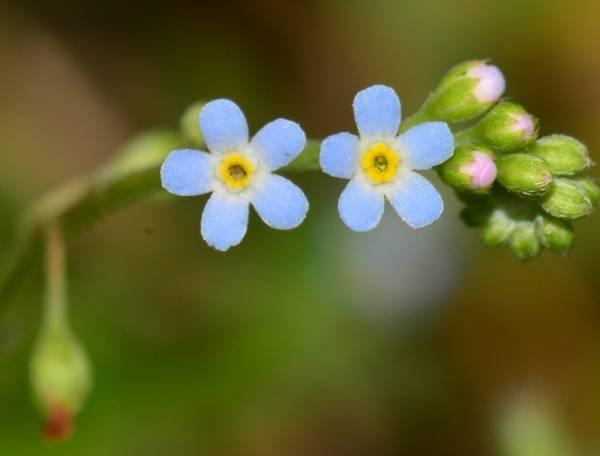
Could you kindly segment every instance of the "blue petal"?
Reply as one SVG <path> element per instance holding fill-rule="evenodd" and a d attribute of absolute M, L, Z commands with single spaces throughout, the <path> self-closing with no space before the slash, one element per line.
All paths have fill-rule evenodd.
<path fill-rule="evenodd" d="M 356 163 L 359 145 L 359 141 L 358 137 L 349 133 L 340 133 L 328 137 L 322 142 L 320 152 L 320 164 L 323 171 L 334 177 L 350 179 L 356 170 Z"/>
<path fill-rule="evenodd" d="M 181 150 L 176 150 L 170 153 L 162 164 L 160 175 L 163 188 L 173 194 L 181 196 L 190 196 L 203 194 L 212 190 L 213 178 L 213 170 L 212 157 L 207 153 L 194 150 L 185 149 Z"/>
<path fill-rule="evenodd" d="M 399 147 L 405 151 L 409 157 L 411 168 L 419 170 L 428 169 L 447 160 L 453 155 L 454 147 L 454 138 L 447 124 L 442 122 L 429 122 L 421 124 L 410 129 L 398 138 Z"/>
<path fill-rule="evenodd" d="M 369 184 L 358 178 L 353 178 L 348 184 L 340 196 L 338 204 L 339 214 L 346 225 L 351 229 L 358 232 L 369 231 L 378 225 L 384 212 L 384 197 Z"/>
<path fill-rule="evenodd" d="M 277 169 L 289 163 L 300 154 L 306 144 L 306 136 L 304 132 L 297 123 L 284 119 L 277 119 L 264 126 L 254 137 L 251 142 L 252 147 L 262 158 L 268 169 L 273 170 Z"/>
<path fill-rule="evenodd" d="M 205 105 L 200 114 L 200 128 L 208 148 L 212 152 L 217 153 L 228 152 L 234 150 L 238 150 L 248 144 L 249 135 L 247 122 L 245 116 L 237 105 L 232 101 L 225 99 L 218 99 Z"/>
<path fill-rule="evenodd" d="M 278 229 L 291 229 L 300 225 L 304 219 L 307 213 L 309 205 L 306 197 L 300 188 L 287 179 L 277 175 L 268 175 L 263 185 L 257 192 L 253 198 L 252 203 L 261 218 L 268 226 Z"/>
<path fill-rule="evenodd" d="M 248 222 L 249 206 L 248 202 L 244 199 L 236 195 L 222 194 L 213 193 L 209 199 L 203 211 L 201 222 L 201 232 L 204 239 L 209 245 L 220 251 L 226 251 L 231 247 L 239 244 L 246 234 Z"/>
<path fill-rule="evenodd" d="M 401 106 L 399 98 L 394 90 L 386 86 L 381 85 L 377 85 L 368 88 L 358 93 L 355 98 L 353 104 L 355 120 L 361 137 L 382 136 L 394 136 L 397 134 L 401 118 Z"/>
<path fill-rule="evenodd" d="M 420 228 L 429 225 L 439 218 L 443 212 L 444 207 L 442 198 L 433 185 L 425 178 L 419 174 L 411 171 L 409 174 L 399 180 L 386 194 L 388 199 L 401 218 L 412 228 Z"/>

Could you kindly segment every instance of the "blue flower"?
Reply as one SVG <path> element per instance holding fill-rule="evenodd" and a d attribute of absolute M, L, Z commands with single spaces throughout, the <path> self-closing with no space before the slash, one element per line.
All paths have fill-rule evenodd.
<path fill-rule="evenodd" d="M 339 199 L 338 208 L 341 218 L 350 229 L 361 232 L 370 230 L 377 226 L 384 212 L 384 200 L 388 200 L 403 220 L 412 228 L 420 228 L 430 224 L 440 217 L 443 211 L 443 202 L 439 193 L 429 181 L 414 171 L 428 169 L 447 160 L 453 155 L 454 139 L 449 127 L 444 122 L 430 122 L 421 124 L 398 136 L 401 119 L 401 107 L 399 98 L 393 89 L 377 84 L 356 94 L 353 104 L 355 119 L 361 137 L 348 133 L 341 133 L 330 136 L 322 142 L 320 154 L 320 163 L 324 172 L 332 176 L 350 180 Z"/>
<path fill-rule="evenodd" d="M 271 172 L 292 161 L 303 149 L 306 143 L 305 135 L 299 124 L 283 119 L 278 119 L 266 125 L 250 141 L 246 118 L 238 106 L 230 100 L 220 99 L 209 103 L 202 109 L 199 119 L 200 128 L 210 153 L 187 149 L 172 151 L 165 160 L 161 169 L 162 186 L 171 193 L 181 196 L 193 196 L 212 192 L 203 212 L 201 222 L 201 234 L 207 243 L 218 250 L 224 251 L 239 244 L 246 234 L 249 214 L 249 205 L 252 204 L 260 217 L 268 226 L 278 229 L 291 229 L 299 226 L 304 219 L 308 210 L 308 202 L 303 192 L 292 182 Z"/>

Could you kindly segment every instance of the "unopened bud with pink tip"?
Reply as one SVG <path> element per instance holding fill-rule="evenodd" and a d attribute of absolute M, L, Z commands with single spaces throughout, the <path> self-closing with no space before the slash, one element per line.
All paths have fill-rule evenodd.
<path fill-rule="evenodd" d="M 493 151 L 484 146 L 466 145 L 456 149 L 454 155 L 447 161 L 438 167 L 438 171 L 443 181 L 458 191 L 468 191 L 478 193 L 483 193 L 488 192 L 497 177 L 497 170 L 494 160 Z"/>
<path fill-rule="evenodd" d="M 539 123 L 538 119 L 531 115 L 521 106 L 517 104 L 509 102 L 502 102 L 494 107 L 476 126 L 461 133 L 462 139 L 467 139 L 471 141 L 482 143 L 498 151 L 504 152 L 513 151 L 524 148 L 534 142 L 538 136 Z"/>
<path fill-rule="evenodd" d="M 426 118 L 430 120 L 440 120 L 451 123 L 461 122 L 470 120 L 482 114 L 493 106 L 500 98 L 504 92 L 506 87 L 504 76 L 498 68 L 482 60 L 473 60 L 458 65 L 449 71 L 426 102 L 421 111 L 426 114 Z"/>

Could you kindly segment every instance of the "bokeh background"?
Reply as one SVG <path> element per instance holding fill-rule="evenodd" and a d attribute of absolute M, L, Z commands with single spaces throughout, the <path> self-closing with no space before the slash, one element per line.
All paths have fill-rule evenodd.
<path fill-rule="evenodd" d="M 309 217 L 299 229 L 287 233 L 270 230 L 253 215 L 243 244 L 224 255 L 207 248 L 196 228 L 204 199 L 180 199 L 166 203 L 146 201 L 112 215 L 69 243 L 71 321 L 93 361 L 96 382 L 70 442 L 50 446 L 40 438 L 41 419 L 32 401 L 28 383 L 28 360 L 40 319 L 43 283 L 40 267 L 32 271 L 0 313 L 0 455 L 70 454 L 75 455 L 437 455 L 484 456 L 502 453 L 502 425 L 517 397 L 533 395 L 550 404 L 557 430 L 581 448 L 600 452 L 600 215 L 577 223 L 577 247 L 567 258 L 546 253 L 532 264 L 520 264 L 505 250 L 487 250 L 459 220 L 460 203 L 446 191 L 447 211 L 439 223 L 415 233 L 388 209 L 381 226 L 368 234 L 351 234 L 337 217 L 336 202 L 344 183 L 315 172 L 294 176 L 312 202 Z M 506 73 L 509 95 L 542 119 L 542 133 L 569 133 L 588 144 L 595 159 L 600 161 L 600 5 L 597 0 L 361 0 L 148 1 L 5 0 L 0 5 L 0 238 L 6 246 L 8 227 L 28 202 L 66 180 L 90 172 L 110 158 L 122 142 L 147 128 L 176 126 L 184 109 L 199 98 L 231 97 L 245 109 L 253 132 L 273 117 L 285 116 L 300 122 L 312 138 L 353 128 L 351 101 L 357 91 L 376 82 L 397 88 L 406 114 L 414 112 L 446 70 L 459 61 L 489 57 Z"/>

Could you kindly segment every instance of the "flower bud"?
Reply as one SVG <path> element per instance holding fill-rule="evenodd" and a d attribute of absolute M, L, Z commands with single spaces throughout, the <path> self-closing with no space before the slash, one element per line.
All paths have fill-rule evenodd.
<path fill-rule="evenodd" d="M 496 209 L 492 214 L 482 231 L 482 238 L 484 243 L 489 247 L 497 247 L 501 245 L 510 237 L 515 226 L 515 222 L 511 219 L 503 209 Z"/>
<path fill-rule="evenodd" d="M 427 101 L 423 109 L 430 119 L 441 120 L 451 123 L 463 122 L 474 118 L 482 114 L 497 102 L 505 90 L 505 79 L 501 72 L 496 66 L 490 65 L 483 61 L 469 61 L 458 65 L 449 71 Z"/>
<path fill-rule="evenodd" d="M 485 144 L 499 151 L 505 152 L 520 149 L 533 142 L 537 138 L 539 123 L 538 119 L 527 113 L 523 107 L 514 103 L 508 102 L 502 102 L 494 107 L 473 129 L 473 134 Z"/>
<path fill-rule="evenodd" d="M 541 251 L 541 246 L 536 234 L 534 223 L 522 221 L 516 224 L 516 225 L 510 237 L 509 243 L 512 253 L 523 261 L 529 261 L 538 256 Z"/>
<path fill-rule="evenodd" d="M 584 191 L 590 200 L 593 207 L 597 206 L 600 202 L 600 188 L 597 183 L 597 181 L 590 177 L 582 177 L 575 180 Z"/>
<path fill-rule="evenodd" d="M 556 176 L 569 176 L 577 173 L 589 167 L 592 163 L 587 148 L 584 144 L 577 140 L 568 136 L 558 134 L 541 138 L 531 146 L 530 152 L 544 159 L 550 166 L 552 173 Z"/>
<path fill-rule="evenodd" d="M 541 215 L 536 218 L 535 223 L 537 236 L 543 246 L 557 253 L 567 253 L 572 248 L 574 241 L 574 233 L 572 225 L 569 221 L 558 219 L 545 215 Z"/>
<path fill-rule="evenodd" d="M 180 120 L 180 127 L 183 138 L 189 146 L 201 147 L 204 143 L 204 138 L 200 130 L 199 121 L 200 112 L 206 103 L 202 101 L 195 103 L 186 109 Z"/>
<path fill-rule="evenodd" d="M 514 153 L 499 157 L 496 161 L 498 172 L 498 182 L 508 190 L 517 193 L 524 195 L 532 195 L 541 194 L 547 191 L 552 183 L 553 177 L 548 165 L 544 160 L 536 156 L 525 153 Z"/>
<path fill-rule="evenodd" d="M 567 178 L 556 178 L 549 191 L 544 197 L 541 202 L 542 208 L 549 214 L 556 217 L 573 220 L 584 216 L 590 214 L 593 208 L 592 202 L 584 188 L 577 182 Z"/>
<path fill-rule="evenodd" d="M 471 191 L 479 193 L 487 192 L 496 179 L 497 171 L 493 158 L 493 151 L 481 146 L 468 145 L 457 148 L 452 157 L 437 168 L 443 181 L 458 191 Z"/>
<path fill-rule="evenodd" d="M 142 172 L 150 168 L 154 171 L 156 164 L 161 163 L 172 150 L 183 147 L 183 143 L 180 136 L 176 131 L 164 130 L 151 130 L 135 137 L 124 145 L 121 149 L 120 152 L 105 170 L 105 173 L 112 175 L 130 174 L 136 172 Z"/>
<path fill-rule="evenodd" d="M 46 417 L 45 435 L 48 439 L 60 439 L 68 437 L 70 433 L 72 419 L 79 411 L 89 391 L 91 384 L 90 366 L 86 355 L 82 347 L 66 326 L 54 324 L 46 327 L 42 332 L 34 350 L 31 363 L 31 379 L 34 392 Z"/>

